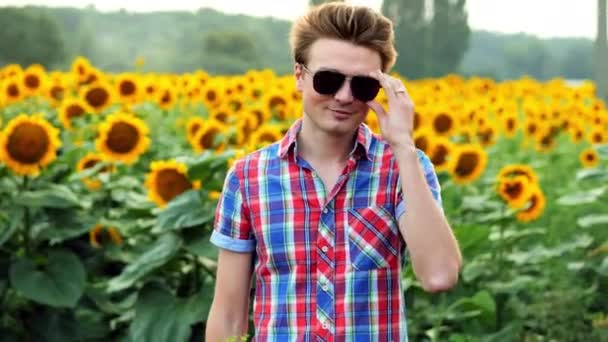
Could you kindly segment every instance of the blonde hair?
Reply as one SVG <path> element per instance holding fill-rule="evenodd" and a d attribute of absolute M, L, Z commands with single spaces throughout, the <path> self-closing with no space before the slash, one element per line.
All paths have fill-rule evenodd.
<path fill-rule="evenodd" d="M 312 8 L 303 16 L 294 22 L 291 30 L 289 39 L 293 57 L 296 63 L 307 64 L 310 47 L 318 38 L 324 38 L 345 40 L 357 45 L 368 47 L 376 51 L 380 54 L 383 72 L 387 72 L 394 65 L 397 55 L 394 45 L 394 35 L 392 22 L 388 18 L 368 7 L 351 5 L 340 2 L 330 2 Z"/>

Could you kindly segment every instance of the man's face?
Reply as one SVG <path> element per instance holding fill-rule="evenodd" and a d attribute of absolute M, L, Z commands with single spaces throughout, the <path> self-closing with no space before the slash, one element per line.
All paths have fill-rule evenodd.
<path fill-rule="evenodd" d="M 305 69 L 296 63 L 295 70 L 297 90 L 302 92 L 304 119 L 307 123 L 331 136 L 342 136 L 352 134 L 364 120 L 369 109 L 366 103 L 353 97 L 350 85 L 351 78 L 347 78 L 335 94 L 329 95 L 322 95 L 313 88 L 313 75 L 320 70 L 331 70 L 350 76 L 367 76 L 370 72 L 381 69 L 381 58 L 379 53 L 366 47 L 358 46 L 346 41 L 330 39 L 319 39 L 311 47 L 309 51 L 309 61 Z"/>

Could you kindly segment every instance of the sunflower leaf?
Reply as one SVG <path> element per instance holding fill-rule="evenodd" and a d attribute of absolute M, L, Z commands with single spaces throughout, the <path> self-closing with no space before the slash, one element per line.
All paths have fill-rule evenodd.
<path fill-rule="evenodd" d="M 86 284 L 86 270 L 77 256 L 70 252 L 65 250 L 49 250 L 46 266 L 45 264 L 41 270 L 31 259 L 21 259 L 13 263 L 10 268 L 10 278 L 11 286 L 17 290 L 25 297 L 39 303 L 56 307 L 66 307 L 73 308 L 83 294 Z"/>
<path fill-rule="evenodd" d="M 10 217 L 0 217 L 0 246 L 2 246 L 6 241 L 10 239 L 17 230 L 21 222 L 23 217 L 24 211 L 18 208 L 14 210 L 7 211 L 11 213 Z"/>
<path fill-rule="evenodd" d="M 23 192 L 15 196 L 14 203 L 25 206 L 38 208 L 42 207 L 55 208 L 61 208 L 80 207 L 85 208 L 90 207 L 91 203 L 80 198 L 66 186 L 61 184 L 49 184 L 47 189 L 43 189 Z"/>
<path fill-rule="evenodd" d="M 214 210 L 209 201 L 203 203 L 201 196 L 198 190 L 188 190 L 173 199 L 159 214 L 157 218 L 158 225 L 162 229 L 174 230 L 186 228 L 208 223 L 214 219 Z"/>
<path fill-rule="evenodd" d="M 120 275 L 112 279 L 108 283 L 108 292 L 114 292 L 123 290 L 131 286 L 137 281 L 155 269 L 159 268 L 166 263 L 178 252 L 182 245 L 183 241 L 179 236 L 173 233 L 165 233 L 141 255 L 140 255 L 124 269 Z"/>
<path fill-rule="evenodd" d="M 591 181 L 589 180 L 600 181 L 607 180 L 608 178 L 608 171 L 601 169 L 596 168 L 593 168 L 589 169 L 583 169 L 578 171 L 576 175 L 576 180 L 579 181 Z"/>
<path fill-rule="evenodd" d="M 600 196 L 604 194 L 604 193 L 608 188 L 606 187 L 601 187 L 593 189 L 587 191 L 574 193 L 562 196 L 563 197 L 558 198 L 557 203 L 564 206 L 569 206 L 583 204 L 587 204 L 596 202 Z"/>
<path fill-rule="evenodd" d="M 608 226 L 608 214 L 590 214 L 592 215 L 588 215 L 578 218 L 577 223 L 577 224 L 583 228 L 587 228 L 596 225 L 604 225 Z"/>

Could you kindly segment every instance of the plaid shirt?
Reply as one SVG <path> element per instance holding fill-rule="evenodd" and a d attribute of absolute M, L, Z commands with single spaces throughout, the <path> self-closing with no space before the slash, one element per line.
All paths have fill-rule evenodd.
<path fill-rule="evenodd" d="M 254 252 L 254 269 L 256 277 L 254 308 L 255 341 L 407 341 L 405 306 L 401 281 L 406 255 L 405 243 L 399 232 L 398 219 L 405 211 L 396 161 L 387 143 L 377 136 L 364 124 L 360 125 L 355 144 L 346 166 L 333 189 L 327 189 L 312 167 L 297 154 L 296 135 L 301 127 L 301 120 L 297 120 L 282 139 L 237 161 L 228 171 L 223 192 L 218 204 L 211 242 L 219 247 L 238 252 Z M 419 149 L 418 156 L 429 186 L 437 204 L 441 206 L 440 188 L 432 164 L 426 155 Z"/>

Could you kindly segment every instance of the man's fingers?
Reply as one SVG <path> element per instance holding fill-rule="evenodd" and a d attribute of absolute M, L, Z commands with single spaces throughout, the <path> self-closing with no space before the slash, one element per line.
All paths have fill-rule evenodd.
<path fill-rule="evenodd" d="M 386 112 L 380 103 L 376 101 L 370 101 L 366 104 L 379 116 L 377 117 L 382 118 L 386 116 L 387 114 Z"/>

